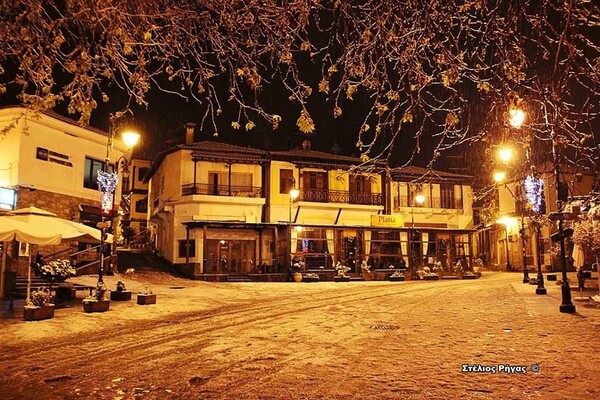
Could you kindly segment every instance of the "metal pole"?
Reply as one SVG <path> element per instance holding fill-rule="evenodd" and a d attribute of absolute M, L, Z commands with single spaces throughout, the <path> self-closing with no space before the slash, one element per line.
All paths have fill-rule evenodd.
<path fill-rule="evenodd" d="M 523 210 L 521 210 L 521 228 L 520 233 L 522 244 L 522 249 L 523 271 L 523 283 L 529 283 L 529 276 L 527 267 L 526 256 L 526 235 L 524 219 Z"/>
<path fill-rule="evenodd" d="M 506 251 L 506 270 L 507 272 L 512 270 L 511 263 L 510 265 L 509 248 L 509 240 L 508 227 L 509 226 L 505 225 L 506 245 L 505 247 Z"/>
<path fill-rule="evenodd" d="M 536 294 L 541 295 L 546 295 L 547 291 L 544 285 L 544 279 L 541 268 L 541 260 L 543 252 L 542 251 L 540 226 L 535 227 L 537 246 L 537 250 L 538 254 L 537 261 L 537 283 Z"/>
<path fill-rule="evenodd" d="M 554 173 L 556 189 L 556 196 L 557 212 L 559 213 L 558 226 L 558 232 L 560 243 L 562 275 L 561 291 L 562 295 L 562 302 L 559 308 L 560 312 L 567 313 L 576 313 L 576 307 L 572 302 L 570 288 L 567 276 L 567 266 L 563 224 L 563 217 L 559 215 L 562 211 L 562 201 L 560 198 L 560 160 L 557 148 L 556 139 L 556 134 L 553 130 L 552 135 L 552 151 L 554 158 Z"/>

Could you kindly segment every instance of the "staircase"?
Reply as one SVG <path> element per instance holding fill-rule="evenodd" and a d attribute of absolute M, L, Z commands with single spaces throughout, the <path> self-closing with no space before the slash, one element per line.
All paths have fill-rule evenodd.
<path fill-rule="evenodd" d="M 154 252 L 144 249 L 133 249 L 117 249 L 117 266 L 118 272 L 124 273 L 127 269 L 132 268 L 137 272 L 142 271 L 146 271 L 167 272 L 172 273 L 177 272 L 171 265 L 169 262 L 158 256 Z"/>
<path fill-rule="evenodd" d="M 252 282 L 249 276 L 247 275 L 229 275 L 227 278 L 226 282 Z"/>

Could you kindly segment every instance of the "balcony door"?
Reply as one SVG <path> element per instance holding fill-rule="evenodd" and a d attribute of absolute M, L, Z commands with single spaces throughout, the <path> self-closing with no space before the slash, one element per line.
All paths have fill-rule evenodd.
<path fill-rule="evenodd" d="M 304 172 L 302 175 L 302 200 L 306 201 L 323 202 L 328 202 L 328 178 L 326 172 Z"/>
<path fill-rule="evenodd" d="M 349 187 L 349 195 L 350 203 L 355 204 L 371 204 L 371 181 L 368 176 L 360 175 L 356 175 L 354 176 L 350 176 Z"/>

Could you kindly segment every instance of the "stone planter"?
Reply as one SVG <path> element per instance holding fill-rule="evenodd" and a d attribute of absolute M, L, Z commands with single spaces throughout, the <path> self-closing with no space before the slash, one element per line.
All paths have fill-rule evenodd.
<path fill-rule="evenodd" d="M 388 279 L 393 282 L 405 281 L 405 277 L 403 276 L 390 276 Z"/>
<path fill-rule="evenodd" d="M 311 283 L 312 282 L 318 282 L 320 281 L 319 277 L 317 277 L 303 276 L 302 279 L 303 282 Z"/>
<path fill-rule="evenodd" d="M 137 297 L 137 304 L 139 305 L 143 305 L 156 304 L 157 295 L 155 294 L 138 294 Z"/>
<path fill-rule="evenodd" d="M 83 306 L 84 312 L 88 313 L 99 312 L 104 312 L 108 310 L 110 304 L 110 300 L 98 300 L 100 301 L 84 302 L 83 301 Z"/>
<path fill-rule="evenodd" d="M 130 301 L 132 297 L 132 292 L 128 290 L 123 290 L 125 291 L 111 291 L 110 298 L 111 300 L 116 301 Z"/>
<path fill-rule="evenodd" d="M 334 279 L 335 282 L 350 282 L 350 277 L 348 276 L 335 276 Z"/>
<path fill-rule="evenodd" d="M 55 304 L 49 304 L 40 307 L 32 308 L 24 308 L 23 320 L 27 321 L 35 321 L 53 318 L 55 309 Z"/>

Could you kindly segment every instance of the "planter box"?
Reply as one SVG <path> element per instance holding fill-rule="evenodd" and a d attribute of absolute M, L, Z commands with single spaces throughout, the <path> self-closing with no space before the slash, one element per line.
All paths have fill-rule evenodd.
<path fill-rule="evenodd" d="M 350 282 L 350 277 L 348 276 L 335 276 L 334 279 L 335 282 Z"/>
<path fill-rule="evenodd" d="M 56 305 L 52 304 L 47 305 L 35 308 L 24 308 L 23 320 L 27 321 L 35 321 L 53 318 Z"/>
<path fill-rule="evenodd" d="M 463 279 L 476 279 L 477 277 L 477 275 L 465 274 L 467 275 L 463 275 Z"/>
<path fill-rule="evenodd" d="M 76 290 L 73 286 L 69 285 L 59 285 L 56 289 L 56 298 L 58 299 L 62 299 L 66 300 L 75 299 L 76 297 Z"/>
<path fill-rule="evenodd" d="M 137 304 L 139 305 L 143 305 L 156 304 L 157 295 L 155 294 L 138 294 L 137 297 Z"/>
<path fill-rule="evenodd" d="M 391 276 L 387 279 L 389 279 L 389 281 L 396 282 L 401 281 L 405 281 L 405 277 L 403 276 Z"/>
<path fill-rule="evenodd" d="M 302 281 L 305 282 L 309 283 L 312 282 L 318 282 L 320 281 L 319 277 L 311 277 L 303 276 Z"/>
<path fill-rule="evenodd" d="M 111 300 L 116 301 L 130 301 L 132 297 L 132 292 L 128 290 L 124 290 L 126 291 L 111 291 L 110 298 Z"/>
<path fill-rule="evenodd" d="M 557 281 L 557 275 L 555 274 L 550 274 L 546 276 L 546 279 L 549 281 Z"/>
<path fill-rule="evenodd" d="M 100 312 L 104 312 L 108 310 L 110 304 L 110 300 L 99 300 L 101 301 L 91 302 L 83 302 L 83 308 L 86 313 Z"/>
<path fill-rule="evenodd" d="M 436 275 L 431 275 L 429 276 L 425 276 L 424 275 L 423 280 L 437 280 L 440 278 Z"/>

